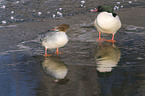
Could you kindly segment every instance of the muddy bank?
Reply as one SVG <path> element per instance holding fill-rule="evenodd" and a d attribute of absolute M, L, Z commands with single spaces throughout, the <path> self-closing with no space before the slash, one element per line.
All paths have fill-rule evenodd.
<path fill-rule="evenodd" d="M 92 13 L 88 12 L 85 14 L 79 14 L 72 16 L 65 17 L 52 19 L 51 18 L 47 19 L 43 19 L 43 21 L 39 22 L 28 22 L 13 24 L 17 26 L 12 27 L 4 28 L 2 28 L 0 30 L 1 35 L 0 36 L 0 52 L 5 51 L 7 51 L 11 49 L 16 49 L 16 45 L 21 42 L 24 41 L 31 40 L 35 38 L 39 35 L 39 33 L 43 32 L 49 29 L 53 28 L 57 25 L 64 23 L 68 24 L 72 26 L 76 24 L 81 24 L 85 23 L 85 26 L 90 26 L 91 23 L 93 27 L 93 22 L 96 17 L 98 13 Z M 133 8 L 122 9 L 115 12 L 119 14 L 119 15 L 123 25 L 122 28 L 124 28 L 124 25 L 131 25 L 140 26 L 144 27 L 145 23 L 143 19 L 144 19 L 145 15 L 144 7 L 140 8 L 141 7 L 131 7 Z M 71 31 L 71 27 L 67 35 L 72 34 L 74 34 Z M 97 36 L 97 31 L 96 33 L 96 38 Z M 73 38 L 75 38 L 74 36 Z"/>
<path fill-rule="evenodd" d="M 98 5 L 105 4 L 111 4 L 111 5 L 120 7 L 127 8 L 138 6 L 143 6 L 144 4 L 144 0 L 100 0 L 93 0 L 85 1 L 84 3 L 79 0 L 70 0 L 72 1 L 64 0 L 18 0 L 20 1 L 12 0 L 1 0 L 0 3 L 0 16 L 1 16 L 0 20 L 0 24 L 4 23 L 1 21 L 5 21 L 7 24 L 10 23 L 22 22 L 29 21 L 40 21 L 40 19 L 43 19 L 57 17 L 62 17 L 59 15 L 62 15 L 64 17 L 69 16 L 73 16 L 78 14 L 82 14 L 86 13 L 90 10 L 97 7 Z M 60 14 L 56 13 L 58 12 L 62 14 Z M 54 15 L 56 16 L 53 16 Z"/>
<path fill-rule="evenodd" d="M 145 27 L 144 16 L 145 18 L 145 13 L 144 9 L 145 11 L 145 6 L 143 7 L 135 7 L 123 9 L 118 12 L 119 15 L 121 19 L 123 24 L 129 25 L 133 25 L 143 27 Z"/>

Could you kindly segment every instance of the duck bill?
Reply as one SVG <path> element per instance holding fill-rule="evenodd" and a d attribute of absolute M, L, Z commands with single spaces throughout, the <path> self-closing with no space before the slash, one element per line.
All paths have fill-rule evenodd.
<path fill-rule="evenodd" d="M 57 30 L 55 29 L 49 29 L 52 31 Z"/>
<path fill-rule="evenodd" d="M 97 12 L 99 10 L 97 9 L 93 10 L 90 11 L 92 12 Z"/>

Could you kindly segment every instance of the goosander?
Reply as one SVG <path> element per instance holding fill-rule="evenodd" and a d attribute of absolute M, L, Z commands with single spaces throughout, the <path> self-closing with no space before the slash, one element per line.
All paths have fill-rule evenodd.
<path fill-rule="evenodd" d="M 100 12 L 94 22 L 94 25 L 99 33 L 99 39 L 97 39 L 97 41 L 99 40 L 99 43 L 101 41 L 116 42 L 114 39 L 114 34 L 119 30 L 121 26 L 121 22 L 118 15 L 112 11 L 114 11 L 114 8 L 112 6 L 106 5 L 100 5 L 102 6 L 97 6 L 99 7 L 95 10 L 93 10 L 93 12 L 98 11 L 96 12 Z M 101 33 L 105 33 L 112 34 L 112 39 L 110 40 L 102 39 L 101 37 Z"/>
<path fill-rule="evenodd" d="M 69 27 L 70 26 L 66 24 L 62 24 L 58 26 L 56 26 L 53 30 L 53 31 L 48 32 L 42 35 L 41 34 L 40 40 L 43 47 L 44 45 L 45 49 L 45 56 L 44 54 L 45 57 L 53 55 L 51 54 L 47 54 L 47 49 L 53 49 L 57 48 L 55 53 L 57 54 L 57 55 L 62 53 L 63 52 L 58 52 L 58 48 L 62 47 L 67 44 L 68 40 L 68 35 L 67 37 L 66 32 Z"/>

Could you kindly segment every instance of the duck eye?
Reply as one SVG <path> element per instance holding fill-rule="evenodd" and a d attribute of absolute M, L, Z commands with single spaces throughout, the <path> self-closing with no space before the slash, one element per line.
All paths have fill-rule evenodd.
<path fill-rule="evenodd" d="M 98 8 L 98 12 L 103 12 L 105 10 L 103 8 L 99 6 Z"/>
<path fill-rule="evenodd" d="M 102 56 L 101 55 L 97 57 L 98 59 L 102 58 Z"/>
<path fill-rule="evenodd" d="M 118 15 L 116 13 L 112 13 L 113 17 L 116 17 Z"/>

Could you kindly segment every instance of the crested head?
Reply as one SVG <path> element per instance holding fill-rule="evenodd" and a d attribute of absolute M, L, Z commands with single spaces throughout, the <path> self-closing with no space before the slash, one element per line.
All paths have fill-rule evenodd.
<path fill-rule="evenodd" d="M 104 11 L 111 13 L 113 13 L 114 9 L 113 6 L 108 5 L 104 4 L 99 6 L 98 5 L 98 10 L 96 11 L 101 12 L 106 12 Z"/>
<path fill-rule="evenodd" d="M 69 25 L 65 24 L 62 24 L 55 27 L 56 31 L 57 30 L 66 32 L 67 30 L 68 28 L 69 30 Z"/>

